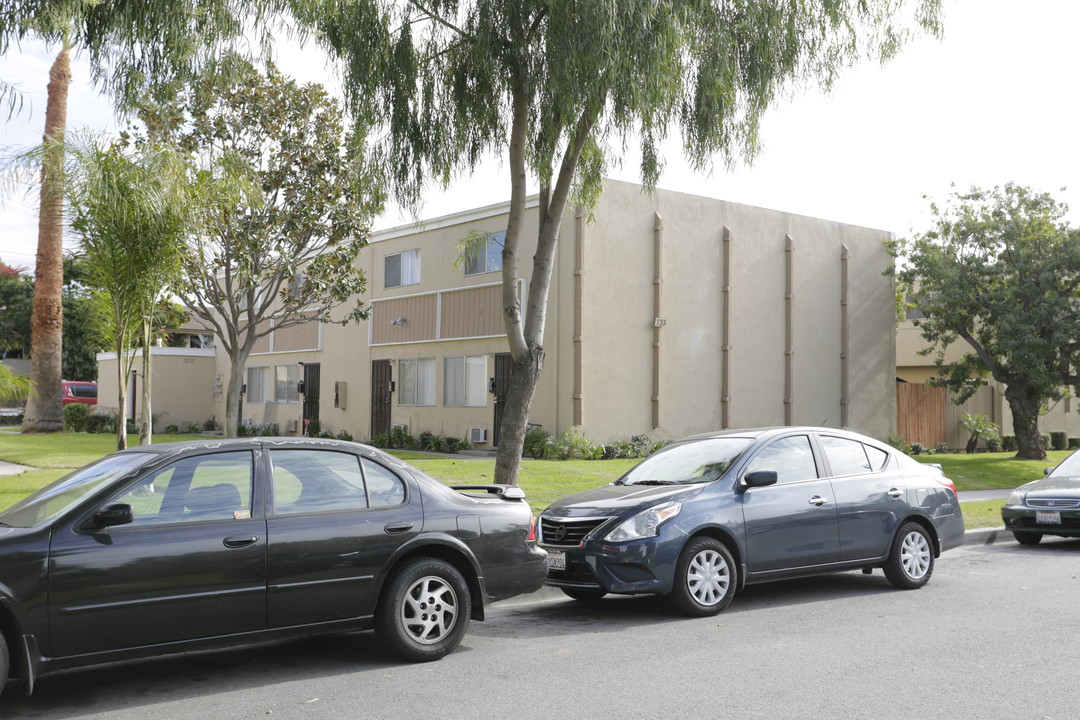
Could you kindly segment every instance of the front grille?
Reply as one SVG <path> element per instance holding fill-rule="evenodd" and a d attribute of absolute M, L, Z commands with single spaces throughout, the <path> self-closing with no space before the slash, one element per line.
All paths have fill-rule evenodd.
<path fill-rule="evenodd" d="M 1044 508 L 1071 508 L 1080 507 L 1080 499 L 1066 498 L 1028 498 L 1026 503 L 1029 507 Z"/>
<path fill-rule="evenodd" d="M 580 546 L 585 537 L 597 527 L 610 518 L 558 519 L 541 516 L 541 533 L 540 540 L 541 544 L 556 547 L 576 547 Z"/>
<path fill-rule="evenodd" d="M 567 582 L 577 585 L 586 585 L 600 587 L 598 579 L 590 566 L 586 563 L 571 560 L 566 570 L 548 570 L 548 578 L 551 580 Z"/>

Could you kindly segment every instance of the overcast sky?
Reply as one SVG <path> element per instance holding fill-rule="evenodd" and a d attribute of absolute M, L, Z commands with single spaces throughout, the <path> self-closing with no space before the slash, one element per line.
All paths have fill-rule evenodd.
<path fill-rule="evenodd" d="M 1075 225 L 1080 211 L 1080 137 L 1078 133 L 1077 80 L 1080 69 L 1080 2 L 1073 0 L 944 0 L 945 38 L 917 40 L 887 66 L 867 64 L 846 73 L 827 96 L 815 91 L 777 104 L 764 119 L 761 131 L 764 149 L 752 166 L 726 170 L 721 163 L 710 174 L 692 173 L 681 160 L 677 145 L 670 146 L 661 187 L 887 230 L 904 238 L 927 227 L 927 196 L 943 201 L 952 188 L 989 187 L 1011 181 L 1053 194 L 1077 209 L 1069 215 Z M 0 77 L 25 92 L 25 110 L 0 129 L 0 146 L 19 147 L 39 142 L 43 131 L 46 81 L 56 49 L 27 43 L 0 59 Z M 474 176 L 460 179 L 448 192 L 428 192 L 422 217 L 429 218 L 509 199 L 509 179 L 497 157 Z M 38 239 L 34 199 L 8 195 L 0 206 L 0 261 L 31 268 Z M 75 65 L 68 112 L 68 126 L 115 130 L 110 101 L 89 85 L 87 65 L 80 60 Z M 286 51 L 279 61 L 282 70 L 308 82 L 329 76 L 318 52 Z M 412 219 L 392 209 L 377 222 L 376 228 L 396 226 Z M 637 165 L 632 161 L 610 176 L 637 182 Z M 77 247 L 73 238 L 65 242 L 66 247 Z"/>

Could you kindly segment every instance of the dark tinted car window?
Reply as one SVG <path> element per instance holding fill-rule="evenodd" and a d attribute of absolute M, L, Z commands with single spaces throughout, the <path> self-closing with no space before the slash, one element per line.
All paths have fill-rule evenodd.
<path fill-rule="evenodd" d="M 181 459 L 147 476 L 112 501 L 131 504 L 134 516 L 133 525 L 194 521 L 242 519 L 251 517 L 252 483 L 252 457 L 249 451 L 201 455 Z"/>
<path fill-rule="evenodd" d="M 799 435 L 779 439 L 762 449 L 750 463 L 746 471 L 771 470 L 777 473 L 778 483 L 788 483 L 818 478 L 812 450 L 808 436 Z"/>
<path fill-rule="evenodd" d="M 845 476 L 866 473 L 872 471 L 862 442 L 822 434 L 819 439 L 831 469 L 832 476 Z"/>
<path fill-rule="evenodd" d="M 350 453 L 316 450 L 273 450 L 270 454 L 274 469 L 273 479 L 275 514 L 287 514 L 322 511 L 366 509 L 368 504 L 358 457 Z"/>
<path fill-rule="evenodd" d="M 368 489 L 371 505 L 373 507 L 398 505 L 405 501 L 405 491 L 403 482 L 398 476 L 379 464 L 364 458 L 362 461 Z"/>
<path fill-rule="evenodd" d="M 70 391 L 72 396 L 82 398 L 97 398 L 97 386 L 92 384 L 77 384 L 70 386 Z"/>

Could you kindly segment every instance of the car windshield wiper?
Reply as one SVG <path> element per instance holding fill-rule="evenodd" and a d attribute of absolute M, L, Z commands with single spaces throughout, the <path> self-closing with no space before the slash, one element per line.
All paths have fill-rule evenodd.
<path fill-rule="evenodd" d="M 656 480 L 645 480 L 641 481 L 636 481 L 629 484 L 638 485 L 667 485 L 682 484 L 682 481 Z"/>

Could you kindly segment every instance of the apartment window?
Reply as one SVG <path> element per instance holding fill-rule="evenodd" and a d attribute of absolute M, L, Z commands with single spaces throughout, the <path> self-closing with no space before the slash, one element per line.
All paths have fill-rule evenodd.
<path fill-rule="evenodd" d="M 278 403 L 296 403 L 300 402 L 298 386 L 301 379 L 301 367 L 295 363 L 294 364 L 275 366 L 274 401 Z"/>
<path fill-rule="evenodd" d="M 272 400 L 271 393 L 271 367 L 248 367 L 247 372 L 246 401 L 250 403 L 265 403 Z"/>
<path fill-rule="evenodd" d="M 412 250 L 385 256 L 385 287 L 390 288 L 418 284 L 420 280 L 420 257 L 419 250 Z"/>
<path fill-rule="evenodd" d="M 465 275 L 471 275 L 501 271 L 503 266 L 502 259 L 502 254 L 505 238 L 505 231 L 487 234 L 486 243 L 478 243 L 476 247 L 466 254 Z"/>
<path fill-rule="evenodd" d="M 486 356 L 459 356 L 444 358 L 444 406 L 458 406 L 481 407 L 486 405 L 486 386 L 487 364 Z"/>
<path fill-rule="evenodd" d="M 399 360 L 398 380 L 400 387 L 398 397 L 398 404 L 412 406 L 435 406 L 435 358 L 413 358 Z"/>

